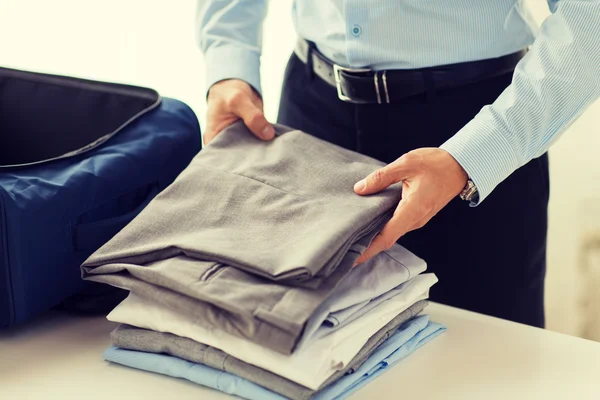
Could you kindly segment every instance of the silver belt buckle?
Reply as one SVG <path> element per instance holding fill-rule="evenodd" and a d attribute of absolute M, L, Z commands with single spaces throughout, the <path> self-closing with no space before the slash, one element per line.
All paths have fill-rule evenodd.
<path fill-rule="evenodd" d="M 345 102 L 357 104 L 364 104 L 369 102 L 367 101 L 359 100 L 355 100 L 351 98 L 344 94 L 341 85 L 341 76 L 340 74 L 342 71 L 350 73 L 367 73 L 372 71 L 368 68 L 351 68 L 343 67 L 337 64 L 333 64 L 334 77 L 338 96 L 339 99 Z"/>
<path fill-rule="evenodd" d="M 350 73 L 367 73 L 373 71 L 368 68 L 349 68 L 340 66 L 336 64 L 333 64 L 334 75 L 338 97 L 341 100 L 349 103 L 360 104 L 365 104 L 370 102 L 368 101 L 352 99 L 343 93 L 341 86 L 341 73 L 342 71 Z M 378 76 L 378 71 L 374 71 L 373 80 L 378 105 L 383 103 L 379 85 L 379 77 L 382 80 L 385 98 L 385 103 L 390 103 L 390 97 L 388 92 L 386 71 L 384 70 L 381 75 L 381 77 Z"/>

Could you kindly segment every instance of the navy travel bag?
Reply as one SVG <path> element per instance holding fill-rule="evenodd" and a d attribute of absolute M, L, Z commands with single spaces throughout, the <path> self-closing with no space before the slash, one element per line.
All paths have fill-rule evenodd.
<path fill-rule="evenodd" d="M 24 322 L 46 310 L 64 303 L 66 299 L 85 301 L 87 292 L 98 297 L 97 286 L 80 278 L 80 264 L 136 216 L 154 196 L 170 184 L 200 150 L 201 140 L 198 120 L 191 109 L 179 101 L 160 97 L 156 91 L 139 87 L 0 68 L 0 329 Z"/>

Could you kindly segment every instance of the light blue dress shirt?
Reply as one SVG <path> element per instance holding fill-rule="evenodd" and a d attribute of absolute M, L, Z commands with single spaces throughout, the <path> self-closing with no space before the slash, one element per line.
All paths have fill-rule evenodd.
<path fill-rule="evenodd" d="M 321 303 L 308 320 L 296 348 L 299 349 L 311 343 L 315 340 L 331 333 L 368 312 L 383 302 L 395 296 L 399 296 L 403 293 L 407 293 L 417 280 L 422 279 L 426 268 L 426 262 L 403 247 L 397 244 L 372 259 L 372 263 L 368 261 L 359 268 L 354 268 L 344 277 L 325 301 Z M 335 321 L 332 325 L 329 321 Z M 436 277 L 432 282 L 437 281 Z M 359 307 L 355 307 L 358 303 Z"/>
<path fill-rule="evenodd" d="M 208 387 L 249 400 L 286 400 L 282 396 L 253 383 L 227 372 L 219 371 L 210 367 L 167 355 L 127 350 L 111 346 L 104 353 L 105 360 L 138 369 L 184 379 Z M 385 341 L 356 371 L 341 378 L 315 395 L 312 400 L 328 400 L 345 398 L 374 379 L 393 365 L 445 331 L 445 326 L 429 321 L 429 316 L 424 315 L 412 319 L 400 327 L 397 332 Z"/>
<path fill-rule="evenodd" d="M 343 399 L 369 383 L 388 370 L 388 367 L 392 366 L 408 356 L 427 343 L 443 333 L 446 329 L 443 325 L 430 321 L 428 315 L 423 315 L 408 322 L 378 348 L 356 371 L 343 377 L 319 392 L 312 400 L 318 400 Z M 396 397 L 402 398 L 401 383 Z"/>
<path fill-rule="evenodd" d="M 478 188 L 480 202 L 502 181 L 522 165 L 546 152 L 553 141 L 592 103 L 600 97 L 600 0 L 546 0 L 553 14 L 544 23 L 539 31 L 521 0 L 295 0 L 292 15 L 296 30 L 301 37 L 315 42 L 320 51 L 340 65 L 358 67 L 369 66 L 376 70 L 417 68 L 498 57 L 517 51 L 531 45 L 530 52 L 517 66 L 512 83 L 493 104 L 484 107 L 476 117 L 442 146 L 462 165 Z M 262 22 L 266 14 L 267 0 L 198 0 L 198 38 L 207 66 L 207 87 L 223 79 L 234 78 L 245 80 L 260 92 L 260 65 Z"/>

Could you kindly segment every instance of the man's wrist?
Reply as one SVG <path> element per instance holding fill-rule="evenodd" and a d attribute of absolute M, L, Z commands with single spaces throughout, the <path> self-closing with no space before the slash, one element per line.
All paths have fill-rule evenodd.
<path fill-rule="evenodd" d="M 476 202 L 471 202 L 472 206 L 478 205 L 491 193 L 494 188 L 516 169 L 520 166 L 519 159 L 505 133 L 501 132 L 488 113 L 482 112 L 440 147 L 452 155 L 463 168 L 475 185 L 479 196 Z"/>
<path fill-rule="evenodd" d="M 236 78 L 227 78 L 216 82 L 210 86 L 207 92 L 207 100 L 210 100 L 210 97 L 211 93 L 215 87 L 221 85 L 221 84 L 226 85 L 228 81 L 229 82 L 235 82 L 247 85 L 258 97 L 262 99 L 261 95 L 256 88 L 254 88 L 251 84 L 244 80 Z"/>
<path fill-rule="evenodd" d="M 261 92 L 260 69 L 260 54 L 235 46 L 225 46 L 209 48 L 205 54 L 206 74 L 206 79 L 207 97 L 211 87 L 221 81 L 232 79 L 238 79 L 248 83 L 260 96 Z"/>

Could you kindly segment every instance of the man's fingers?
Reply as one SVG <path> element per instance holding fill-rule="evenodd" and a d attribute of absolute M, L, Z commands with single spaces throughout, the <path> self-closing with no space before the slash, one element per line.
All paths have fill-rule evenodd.
<path fill-rule="evenodd" d="M 246 125 L 254 135 L 263 140 L 269 140 L 273 138 L 275 134 L 274 128 L 266 119 L 262 110 L 263 108 L 262 101 L 259 94 L 246 82 L 238 79 L 226 79 L 212 85 L 208 93 L 207 102 L 208 106 L 207 115 L 207 128 L 205 132 L 204 139 L 206 145 L 226 127 L 237 120 L 242 119 Z"/>
<path fill-rule="evenodd" d="M 266 119 L 263 113 L 259 110 L 252 113 L 247 113 L 243 118 L 244 122 L 249 129 L 259 138 L 263 140 L 270 140 L 274 138 L 275 132 L 273 127 Z"/>
<path fill-rule="evenodd" d="M 370 259 L 380 252 L 386 250 L 386 239 L 382 237 L 380 232 L 373 240 L 368 248 L 361 255 L 355 262 L 355 266 L 363 263 Z"/>
<path fill-rule="evenodd" d="M 207 146 L 214 138 L 216 136 L 216 132 L 215 132 L 212 130 L 204 132 L 202 136 L 203 146 Z"/>
<path fill-rule="evenodd" d="M 400 158 L 392 163 L 375 171 L 362 180 L 355 184 L 354 189 L 357 194 L 363 195 L 367 195 L 379 192 L 391 185 L 397 183 L 406 178 L 405 162 Z"/>
<path fill-rule="evenodd" d="M 408 198 L 409 199 L 401 200 L 393 216 L 384 227 L 361 256 L 356 260 L 355 265 L 362 263 L 366 261 L 382 251 L 390 248 L 397 240 L 408 232 L 416 228 L 422 220 L 428 221 L 429 212 L 412 199 Z"/>
<path fill-rule="evenodd" d="M 214 113 L 209 111 L 207 117 L 207 124 L 206 129 L 203 133 L 203 144 L 207 145 L 225 128 L 234 122 L 239 119 L 236 116 L 232 115 L 225 117 L 218 118 Z"/>
<path fill-rule="evenodd" d="M 235 99 L 231 102 L 232 111 L 242 119 L 247 127 L 252 131 L 254 135 L 263 140 L 269 140 L 273 139 L 275 132 L 273 127 L 266 119 L 261 109 L 255 104 L 252 101 L 248 96 L 240 96 L 239 98 Z"/>

